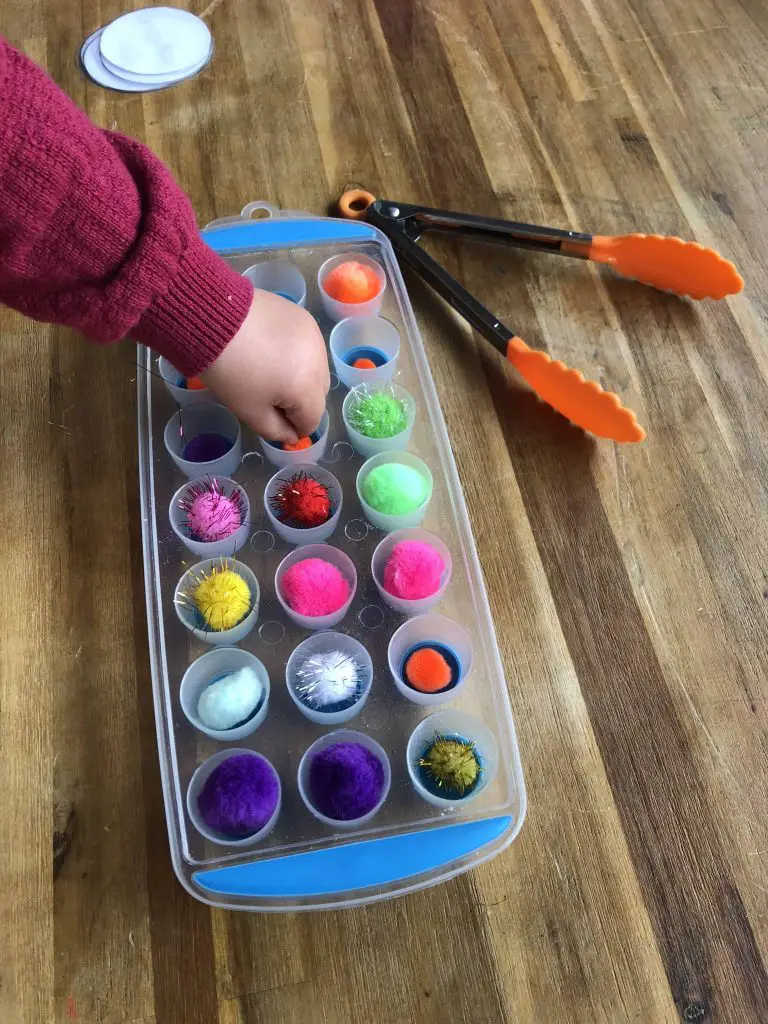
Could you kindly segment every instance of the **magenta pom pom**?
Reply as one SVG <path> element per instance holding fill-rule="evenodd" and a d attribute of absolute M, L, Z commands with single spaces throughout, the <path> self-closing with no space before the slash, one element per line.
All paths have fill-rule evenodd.
<path fill-rule="evenodd" d="M 257 832 L 265 826 L 274 813 L 279 797 L 279 781 L 273 768 L 267 761 L 259 756 L 248 754 L 236 754 L 219 764 L 208 777 L 198 797 L 198 808 L 203 821 L 211 830 L 233 838 L 242 838 Z"/>
<path fill-rule="evenodd" d="M 349 582 L 335 565 L 323 559 L 317 558 L 309 558 L 292 565 L 285 573 L 282 580 L 282 591 L 285 601 L 292 610 L 303 616 L 314 617 L 329 615 L 339 610 L 350 597 L 351 587 Z"/>
<path fill-rule="evenodd" d="M 430 597 L 439 590 L 445 569 L 445 562 L 439 553 L 430 545 L 420 541 L 406 540 L 395 544 L 384 570 L 383 586 L 386 591 L 397 598 L 405 600 L 418 600 Z"/>
<path fill-rule="evenodd" d="M 309 770 L 309 787 L 314 805 L 324 816 L 335 820 L 350 821 L 365 815 L 374 809 L 381 797 L 385 780 L 384 767 L 378 757 L 362 744 L 354 742 L 340 742 L 327 747 L 315 755 L 311 762 Z"/>

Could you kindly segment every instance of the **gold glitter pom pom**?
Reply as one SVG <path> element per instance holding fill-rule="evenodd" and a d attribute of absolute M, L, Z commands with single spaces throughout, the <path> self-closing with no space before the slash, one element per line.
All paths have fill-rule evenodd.
<path fill-rule="evenodd" d="M 456 737 L 438 736 L 425 751 L 417 764 L 438 787 L 463 796 L 476 785 L 482 770 L 479 758 L 474 744 Z"/>
<path fill-rule="evenodd" d="M 192 586 L 189 592 L 178 595 L 177 602 L 184 606 L 191 606 L 197 609 L 206 627 L 213 631 L 224 631 L 232 628 L 245 618 L 252 606 L 252 596 L 247 582 L 233 569 L 232 564 L 225 559 L 208 570 L 192 576 Z"/>

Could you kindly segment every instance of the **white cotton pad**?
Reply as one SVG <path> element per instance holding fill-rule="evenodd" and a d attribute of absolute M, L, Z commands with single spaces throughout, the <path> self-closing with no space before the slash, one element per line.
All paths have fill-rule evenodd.
<path fill-rule="evenodd" d="M 196 74 L 206 66 L 210 57 L 210 52 L 203 61 L 184 74 L 169 77 L 159 80 L 155 79 L 151 83 L 128 80 L 115 74 L 104 66 L 100 53 L 100 39 L 104 30 L 100 29 L 87 38 L 82 47 L 80 53 L 81 64 L 90 78 L 98 84 L 106 88 L 127 92 L 139 93 L 160 90 L 191 77 Z"/>
<path fill-rule="evenodd" d="M 164 75 L 147 75 L 137 74 L 121 69 L 104 59 L 103 54 L 100 53 L 101 62 L 106 71 L 124 81 L 149 87 L 156 86 L 163 87 L 186 79 L 197 73 L 208 64 L 211 58 L 213 48 L 211 47 L 203 60 L 191 68 L 172 76 Z"/>
<path fill-rule="evenodd" d="M 189 12 L 176 8 L 156 7 L 127 13 L 105 27 L 100 40 L 100 53 L 106 67 L 118 76 L 123 72 L 134 75 L 170 78 L 184 74 L 207 59 L 211 48 L 211 33 L 204 21 Z"/>

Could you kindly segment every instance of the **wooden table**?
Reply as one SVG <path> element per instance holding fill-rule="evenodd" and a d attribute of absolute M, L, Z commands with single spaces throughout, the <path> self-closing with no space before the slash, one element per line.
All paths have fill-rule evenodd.
<path fill-rule="evenodd" d="M 418 895 L 356 911 L 272 917 L 209 911 L 182 892 L 169 863 L 155 747 L 139 544 L 133 348 L 96 351 L 67 333 L 2 312 L 0 509 L 8 530 L 0 579 L 0 745 L 3 767 L 0 932 L 0 1020 L 5 1024 L 254 1024 L 490 1022 L 738 1022 L 768 1021 L 766 836 L 768 359 L 765 342 L 768 7 L 756 0 L 560 0 L 215 0 L 205 12 L 218 46 L 214 63 L 198 79 L 157 95 L 123 96 L 85 83 L 73 56 L 85 35 L 129 6 L 116 0 L 10 0 L 0 12 L 0 30 L 38 59 L 96 122 L 145 139 L 171 166 L 205 222 L 257 198 L 319 213 L 351 182 L 397 199 L 606 233 L 654 231 L 694 238 L 736 260 L 748 283 L 743 296 L 695 306 L 556 257 L 444 246 L 432 250 L 521 335 L 619 392 L 648 428 L 648 441 L 632 448 L 594 442 L 536 403 L 499 361 L 417 282 L 411 286 L 470 507 L 502 646 L 528 783 L 529 818 L 512 849 L 475 872 Z"/>

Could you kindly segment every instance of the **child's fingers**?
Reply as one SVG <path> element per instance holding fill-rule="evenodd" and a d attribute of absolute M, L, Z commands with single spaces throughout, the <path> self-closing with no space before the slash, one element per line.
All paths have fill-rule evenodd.
<path fill-rule="evenodd" d="M 250 419 L 243 417 L 261 436 L 270 441 L 277 441 L 283 443 L 294 444 L 303 434 L 298 433 L 294 426 L 281 409 L 273 407 L 259 411 L 258 415 Z"/>
<path fill-rule="evenodd" d="M 299 437 L 307 436 L 317 429 L 325 410 L 325 393 L 319 388 L 315 388 L 303 394 L 294 404 L 284 406 L 283 412 L 295 429 Z"/>

